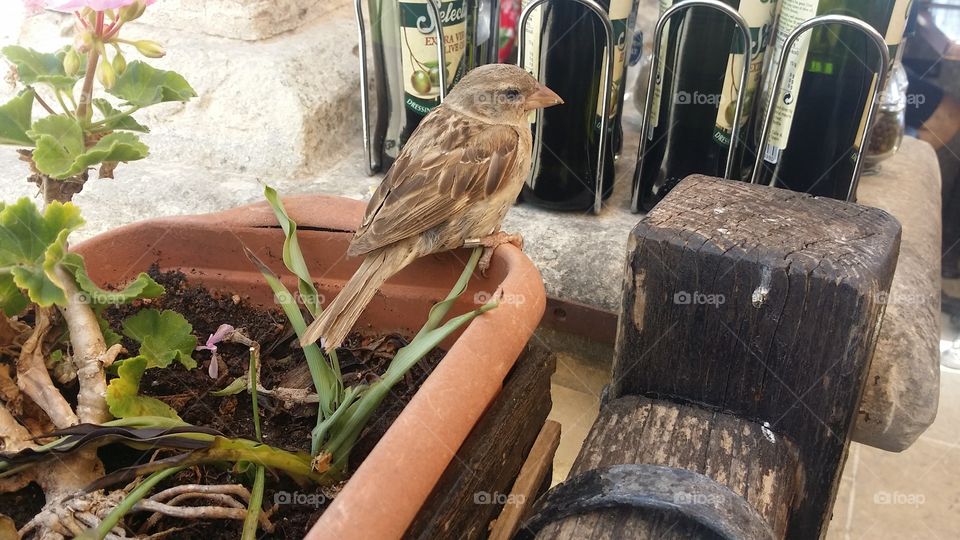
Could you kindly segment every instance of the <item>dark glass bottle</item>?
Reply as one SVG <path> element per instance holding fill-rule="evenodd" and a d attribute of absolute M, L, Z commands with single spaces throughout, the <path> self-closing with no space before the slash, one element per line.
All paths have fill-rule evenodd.
<path fill-rule="evenodd" d="M 648 142 L 642 166 L 635 171 L 633 183 L 639 209 L 649 211 L 680 181 L 692 173 L 724 177 L 727 169 L 729 148 L 743 62 L 748 61 L 750 69 L 741 120 L 732 178 L 738 179 L 741 173 L 739 163 L 742 158 L 746 127 L 750 118 L 776 10 L 776 0 L 724 0 L 726 4 L 737 9 L 750 26 L 751 42 L 746 55 L 740 30 L 725 14 L 710 8 L 696 7 L 674 17 L 665 31 L 657 75 L 659 83 L 654 95 L 648 130 Z M 664 0 L 661 4 L 661 13 L 673 3 Z"/>
<path fill-rule="evenodd" d="M 872 88 L 881 83 L 873 73 L 879 61 L 879 54 L 869 39 L 860 31 L 845 26 L 831 25 L 812 30 L 806 55 L 795 53 L 789 57 L 783 88 L 777 101 L 770 139 L 764 149 L 759 171 L 759 183 L 839 199 L 846 199 L 853 179 L 856 160 L 861 149 Z M 774 55 L 777 60 L 787 37 L 800 23 L 817 15 L 840 14 L 856 17 L 868 23 L 884 36 L 894 59 L 905 27 L 910 0 L 783 0 Z M 765 87 L 765 93 L 772 89 L 776 61 L 771 64 Z M 756 122 L 762 123 L 762 114 Z M 760 126 L 753 131 L 759 134 Z"/>
<path fill-rule="evenodd" d="M 398 156 L 401 149 L 426 114 L 439 104 L 439 78 L 440 70 L 436 46 L 435 20 L 425 0 L 369 0 L 369 18 L 372 24 L 372 39 L 375 71 L 377 108 L 373 131 L 373 151 L 379 155 L 382 170 L 386 170 Z M 468 0 L 440 1 L 440 17 L 444 33 L 447 84 L 448 90 L 466 73 L 469 57 L 467 24 Z"/>
<path fill-rule="evenodd" d="M 524 66 L 565 100 L 565 105 L 544 110 L 540 125 L 533 124 L 534 137 L 542 139 L 542 151 L 533 157 L 533 171 L 521 194 L 521 200 L 545 208 L 557 210 L 586 210 L 594 207 L 600 138 L 601 103 L 606 37 L 603 25 L 589 8 L 571 0 L 545 4 L 532 14 L 526 36 Z M 614 59 L 613 88 L 608 114 L 608 128 L 610 135 L 603 160 L 602 198 L 606 200 L 612 192 L 614 181 L 614 154 L 622 145 L 622 130 L 620 116 L 623 94 L 622 84 L 626 65 L 625 59 L 631 39 L 627 22 L 636 0 L 598 0 L 609 13 L 614 30 Z"/>

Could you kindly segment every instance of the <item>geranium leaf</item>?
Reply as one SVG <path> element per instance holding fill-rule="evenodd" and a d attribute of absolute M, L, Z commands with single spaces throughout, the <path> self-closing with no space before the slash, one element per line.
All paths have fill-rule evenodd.
<path fill-rule="evenodd" d="M 102 289 L 94 283 L 87 273 L 83 259 L 79 254 L 69 253 L 63 259 L 61 263 L 74 277 L 79 287 L 86 297 L 88 302 L 96 309 L 108 306 L 125 304 L 136 299 L 160 297 L 165 291 L 163 287 L 155 281 L 146 273 L 141 273 L 123 289 L 118 291 L 110 291 Z"/>
<path fill-rule="evenodd" d="M 153 416 L 180 419 L 175 410 L 161 401 L 154 398 L 139 395 L 139 386 L 142 376 L 148 365 L 148 361 L 143 355 L 121 361 L 118 368 L 118 377 L 111 380 L 107 387 L 106 398 L 110 413 L 117 418 L 123 418 L 143 416 Z"/>
<path fill-rule="evenodd" d="M 77 175 L 96 164 L 109 161 L 124 162 L 138 160 L 146 157 L 148 150 L 135 134 L 123 132 L 109 133 L 89 149 L 85 149 L 82 129 L 76 120 L 66 115 L 50 115 L 34 122 L 33 127 L 27 134 L 35 141 L 36 147 L 33 153 L 33 160 L 38 170 L 54 178 L 62 179 Z"/>
<path fill-rule="evenodd" d="M 178 101 L 186 101 L 197 95 L 195 91 L 183 77 L 175 72 L 156 69 L 141 61 L 137 60 L 128 64 L 123 74 L 119 76 L 115 84 L 107 91 L 113 95 L 124 100 L 132 105 L 144 107 L 163 102 Z"/>
<path fill-rule="evenodd" d="M 29 299 L 23 294 L 14 282 L 12 274 L 4 274 L 0 273 L 0 310 L 2 314 L 8 317 L 12 317 L 18 315 L 26 308 L 29 303 Z"/>
<path fill-rule="evenodd" d="M 144 309 L 123 321 L 122 326 L 124 335 L 140 343 L 139 355 L 147 359 L 147 367 L 166 367 L 175 359 L 189 369 L 196 368 L 196 362 L 191 355 L 197 344 L 197 339 L 192 334 L 193 329 L 189 322 L 180 314 L 169 310 Z"/>
<path fill-rule="evenodd" d="M 150 131 L 150 129 L 136 121 L 133 117 L 128 115 L 104 123 L 104 127 L 111 130 L 122 130 L 142 132 L 145 133 Z M 115 108 L 105 99 L 100 98 L 95 98 L 93 103 L 105 120 L 116 117 L 123 113 Z"/>
<path fill-rule="evenodd" d="M 11 276 L 17 288 L 26 293 L 30 300 L 43 307 L 55 304 L 64 305 L 66 298 L 54 273 L 55 268 L 66 255 L 66 243 L 68 235 L 83 223 L 79 209 L 72 204 L 55 202 L 49 204 L 42 215 L 29 199 L 23 198 L 16 203 L 0 207 L 0 275 Z M 22 301 L 15 298 L 8 300 L 9 295 L 5 294 L 3 303 L 13 302 L 11 309 Z"/>
<path fill-rule="evenodd" d="M 30 127 L 35 92 L 28 89 L 12 99 L 0 107 L 0 144 L 27 146 L 33 146 L 35 142 L 26 134 Z"/>

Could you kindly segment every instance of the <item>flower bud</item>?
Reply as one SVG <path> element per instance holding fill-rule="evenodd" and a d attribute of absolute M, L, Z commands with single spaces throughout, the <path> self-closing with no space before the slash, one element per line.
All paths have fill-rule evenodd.
<path fill-rule="evenodd" d="M 116 75 L 122 75 L 126 69 L 127 63 L 123 55 L 118 52 L 114 57 L 112 64 L 115 71 Z"/>
<path fill-rule="evenodd" d="M 154 41 L 148 40 L 140 40 L 133 43 L 137 50 L 144 56 L 150 58 L 160 58 L 165 55 L 165 51 L 162 45 Z"/>
<path fill-rule="evenodd" d="M 146 8 L 146 4 L 145 0 L 136 0 L 136 1 L 120 8 L 119 13 L 120 20 L 124 22 L 128 22 L 139 18 L 144 12 Z"/>
<path fill-rule="evenodd" d="M 99 68 L 97 73 L 98 79 L 105 89 L 112 88 L 116 81 L 116 74 L 112 65 L 104 58 L 99 64 Z"/>
<path fill-rule="evenodd" d="M 63 66 L 65 73 L 69 76 L 74 76 L 79 72 L 80 66 L 80 57 L 76 50 L 72 46 L 63 57 Z"/>

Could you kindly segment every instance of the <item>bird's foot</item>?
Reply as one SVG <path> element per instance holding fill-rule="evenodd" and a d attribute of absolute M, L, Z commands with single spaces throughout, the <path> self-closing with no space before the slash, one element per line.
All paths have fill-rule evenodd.
<path fill-rule="evenodd" d="M 519 234 L 512 234 L 500 231 L 480 239 L 476 244 L 485 248 L 478 263 L 478 267 L 482 276 L 486 277 L 494 253 L 497 247 L 504 244 L 510 243 L 523 250 L 523 237 Z"/>

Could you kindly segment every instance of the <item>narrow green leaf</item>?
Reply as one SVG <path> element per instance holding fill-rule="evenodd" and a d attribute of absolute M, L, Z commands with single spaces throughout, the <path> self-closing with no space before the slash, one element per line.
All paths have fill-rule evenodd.
<path fill-rule="evenodd" d="M 180 419 L 175 410 L 166 404 L 154 398 L 139 395 L 139 385 L 143 374 L 147 368 L 149 363 L 148 359 L 142 355 L 121 361 L 118 368 L 118 377 L 111 380 L 107 387 L 106 394 L 106 401 L 111 414 L 115 417 L 120 418 L 143 416 L 155 416 Z"/>
<path fill-rule="evenodd" d="M 132 105 L 144 107 L 163 102 L 176 101 L 186 101 L 197 95 L 194 90 L 181 75 L 171 71 L 158 70 L 141 61 L 137 60 L 130 63 L 123 74 L 119 76 L 114 86 L 110 88 L 108 92 Z"/>
<path fill-rule="evenodd" d="M 259 515 L 261 511 L 263 499 L 265 483 L 265 468 L 261 465 L 257 465 L 249 503 L 243 526 L 241 540 L 257 540 L 257 534 Z"/>
<path fill-rule="evenodd" d="M 321 313 L 320 296 L 314 285 L 298 242 L 297 235 L 297 223 L 289 217 L 276 191 L 271 186 L 265 186 L 264 195 L 274 212 L 279 224 L 285 235 L 283 247 L 282 258 L 287 269 L 298 278 L 298 287 L 303 303 L 314 318 L 318 317 Z"/>
<path fill-rule="evenodd" d="M 64 305 L 66 298 L 53 271 L 66 254 L 66 243 L 68 235 L 83 223 L 78 208 L 70 203 L 65 204 L 54 202 L 48 205 L 42 215 L 30 199 L 23 198 L 11 205 L 4 205 L 0 210 L 0 276 L 11 276 L 16 286 L 34 302 L 43 307 L 48 307 L 54 304 Z M 4 304 L 10 303 L 10 310 L 22 301 L 9 292 L 9 281 L 2 284 Z"/>
<path fill-rule="evenodd" d="M 235 395 L 241 393 L 247 386 L 247 380 L 243 377 L 238 377 L 227 386 L 219 390 L 210 392 L 210 395 L 218 397 L 222 397 L 230 395 Z"/>
<path fill-rule="evenodd" d="M 29 88 L 0 107 L 0 144 L 25 146 L 32 147 L 35 143 L 26 133 L 30 129 L 35 92 Z"/>
<path fill-rule="evenodd" d="M 82 533 L 81 538 L 90 537 L 100 540 L 104 539 L 128 512 L 158 484 L 166 478 L 175 474 L 186 468 L 186 466 L 170 467 L 153 473 L 129 492 L 118 505 L 109 512 L 96 529 L 92 529 Z"/>
<path fill-rule="evenodd" d="M 123 321 L 122 326 L 124 335 L 140 343 L 139 354 L 145 358 L 148 367 L 166 367 L 175 359 L 189 369 L 196 368 L 196 362 L 191 356 L 197 344 L 197 339 L 192 334 L 192 326 L 181 314 L 168 310 L 145 309 Z"/>
<path fill-rule="evenodd" d="M 106 121 L 104 127 L 111 130 L 121 130 L 134 131 L 146 133 L 150 131 L 148 127 L 144 126 L 135 120 L 132 116 L 124 115 L 122 111 L 115 109 L 110 102 L 102 98 L 97 98 L 92 100 L 94 105 L 98 110 Z"/>
<path fill-rule="evenodd" d="M 452 289 L 444 300 L 434 305 L 429 312 L 427 321 L 418 333 L 417 337 L 436 328 L 440 323 L 458 298 L 465 290 L 476 266 L 482 254 L 483 248 L 477 248 L 473 250 L 463 271 Z"/>

